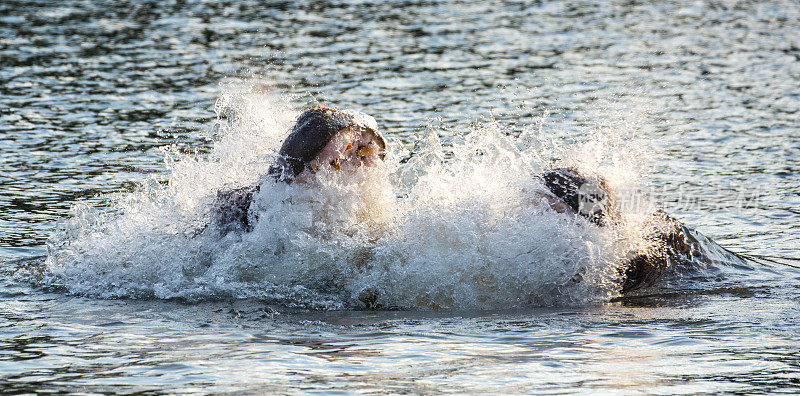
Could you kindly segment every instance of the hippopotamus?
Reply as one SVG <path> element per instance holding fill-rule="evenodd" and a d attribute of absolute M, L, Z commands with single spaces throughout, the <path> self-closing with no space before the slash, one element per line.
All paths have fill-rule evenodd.
<path fill-rule="evenodd" d="M 282 144 L 275 162 L 269 169 L 267 177 L 277 183 L 308 183 L 319 172 L 325 169 L 346 172 L 362 166 L 372 166 L 384 160 L 387 147 L 386 141 L 379 131 L 374 118 L 361 112 L 323 107 L 315 107 L 306 110 L 298 117 L 291 131 Z M 603 177 L 586 175 L 572 168 L 553 168 L 538 175 L 548 191 L 540 196 L 547 198 L 551 208 L 559 212 L 583 216 L 594 226 L 606 227 L 619 218 L 614 194 Z M 619 271 L 623 279 L 622 290 L 625 293 L 653 285 L 667 269 L 676 264 L 689 262 L 697 256 L 696 242 L 685 227 L 663 211 L 657 211 L 650 216 L 661 225 L 657 233 L 647 236 L 653 248 L 645 252 L 631 252 Z M 248 215 L 254 194 L 260 190 L 260 184 L 217 192 L 213 221 L 222 235 L 232 232 L 249 232 L 252 228 L 251 218 L 257 218 L 257 214 Z M 365 306 L 374 308 L 374 304 L 364 301 Z"/>
<path fill-rule="evenodd" d="M 651 242 L 652 248 L 644 252 L 630 252 L 626 261 L 619 267 L 623 279 L 622 292 L 626 293 L 653 285 L 667 269 L 680 264 L 687 264 L 701 255 L 697 242 L 685 226 L 662 210 L 658 210 L 650 215 L 650 221 L 659 224 L 658 231 L 645 237 Z M 616 207 L 616 199 L 603 178 L 598 176 L 592 177 L 583 174 L 572 168 L 555 168 L 542 173 L 541 179 L 550 192 L 563 201 L 572 212 L 584 217 L 596 226 L 606 227 L 619 216 Z"/>
<path fill-rule="evenodd" d="M 357 111 L 349 110 L 340 110 L 329 107 L 317 106 L 306 110 L 298 117 L 290 133 L 283 142 L 274 164 L 270 167 L 267 177 L 278 183 L 305 183 L 310 181 L 316 173 L 325 168 L 347 172 L 361 166 L 372 166 L 384 160 L 387 144 L 377 127 L 377 123 L 373 117 Z M 213 219 L 222 235 L 234 231 L 250 231 L 252 227 L 248 213 L 254 194 L 260 190 L 260 184 L 230 190 L 218 191 Z"/>

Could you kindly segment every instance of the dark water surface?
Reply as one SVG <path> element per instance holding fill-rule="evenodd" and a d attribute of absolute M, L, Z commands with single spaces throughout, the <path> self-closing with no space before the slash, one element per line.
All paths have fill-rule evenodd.
<path fill-rule="evenodd" d="M 371 2 L 3 1 L 0 5 L 0 270 L 0 392 L 164 393 L 350 391 L 402 393 L 466 392 L 541 393 L 799 393 L 800 385 L 800 252 L 800 4 L 793 1 L 558 2 L 408 1 Z M 580 140 L 591 131 L 628 131 L 649 144 L 646 186 L 671 214 L 749 260 L 678 285 L 587 307 L 537 308 L 516 311 L 400 312 L 308 312 L 248 300 L 187 303 L 157 300 L 99 300 L 33 286 L 12 276 L 19 268 L 41 266 L 47 239 L 78 200 L 101 208 L 108 205 L 108 193 L 129 191 L 148 178 L 168 179 L 161 147 L 202 154 L 212 151 L 215 102 L 230 83 L 244 80 L 251 91 L 283 96 L 297 108 L 319 101 L 365 110 L 376 118 L 385 134 L 410 150 L 417 135 L 433 124 L 447 149 L 478 121 L 494 121 L 513 135 L 549 113 L 542 132 L 553 139 Z"/>

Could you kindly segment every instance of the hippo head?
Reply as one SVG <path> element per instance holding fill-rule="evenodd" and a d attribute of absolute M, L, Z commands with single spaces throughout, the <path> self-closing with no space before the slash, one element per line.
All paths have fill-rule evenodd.
<path fill-rule="evenodd" d="M 278 181 L 291 182 L 304 174 L 312 174 L 326 167 L 338 170 L 374 164 L 384 159 L 386 148 L 386 141 L 377 129 L 377 124 L 374 118 L 364 113 L 348 110 L 341 110 L 325 107 L 314 107 L 303 112 L 298 118 L 291 132 L 283 142 L 276 163 L 271 167 L 269 173 Z"/>
<path fill-rule="evenodd" d="M 608 225 L 616 215 L 614 197 L 607 183 L 603 178 L 586 176 L 571 168 L 557 168 L 545 172 L 542 176 L 545 185 L 553 194 L 564 202 L 574 211 L 597 225 L 602 226 Z"/>

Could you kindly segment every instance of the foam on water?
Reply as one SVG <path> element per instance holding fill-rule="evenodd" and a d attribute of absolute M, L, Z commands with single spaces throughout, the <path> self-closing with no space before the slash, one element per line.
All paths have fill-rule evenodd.
<path fill-rule="evenodd" d="M 138 191 L 114 197 L 106 211 L 79 205 L 50 240 L 45 269 L 36 282 L 65 289 L 76 294 L 106 298 L 152 298 L 189 300 L 256 298 L 291 306 L 327 309 L 375 307 L 413 309 L 485 309 L 598 302 L 618 295 L 620 287 L 619 262 L 633 246 L 642 248 L 645 206 L 623 212 L 623 222 L 601 229 L 576 216 L 553 212 L 537 192 L 545 189 L 535 175 L 553 164 L 579 166 L 586 172 L 604 175 L 618 191 L 635 182 L 641 165 L 635 151 L 613 130 L 606 130 L 574 145 L 544 139 L 541 128 L 530 128 L 513 137 L 494 121 L 475 127 L 450 148 L 452 155 L 447 159 L 434 129 L 421 138 L 410 160 L 407 149 L 390 137 L 390 152 L 384 165 L 347 174 L 326 170 L 312 183 L 279 184 L 263 177 L 298 113 L 286 103 L 268 95 L 256 94 L 234 85 L 227 87 L 217 104 L 218 121 L 209 133 L 214 143 L 211 154 L 204 156 L 165 152 L 168 181 L 145 184 Z M 217 190 L 261 183 L 249 212 L 255 226 L 251 232 L 221 235 L 211 220 Z"/>

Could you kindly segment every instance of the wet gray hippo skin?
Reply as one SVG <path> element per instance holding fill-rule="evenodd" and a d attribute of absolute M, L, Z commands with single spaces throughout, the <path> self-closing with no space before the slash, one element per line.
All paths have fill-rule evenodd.
<path fill-rule="evenodd" d="M 653 249 L 646 252 L 631 252 L 627 261 L 621 268 L 623 279 L 622 291 L 625 293 L 651 286 L 658 281 L 666 269 L 684 264 L 689 264 L 693 260 L 698 259 L 700 254 L 696 241 L 682 224 L 663 211 L 659 210 L 652 214 L 652 220 L 665 226 L 654 234 L 646 236 L 652 243 Z M 574 169 L 566 168 L 556 168 L 543 173 L 541 177 L 544 183 L 553 194 L 560 198 L 576 212 L 598 226 L 604 227 L 617 216 L 615 199 L 603 178 L 594 178 L 583 175 Z"/>
<path fill-rule="evenodd" d="M 276 182 L 291 183 L 304 172 L 313 173 L 317 171 L 312 165 L 313 161 L 319 157 L 329 143 L 342 131 L 348 129 L 355 129 L 372 136 L 379 149 L 378 157 L 383 160 L 387 142 L 377 129 L 377 124 L 373 117 L 363 113 L 320 106 L 308 109 L 299 116 L 291 132 L 282 143 L 277 160 L 270 168 L 268 174 Z M 219 191 L 217 195 L 213 220 L 222 235 L 232 232 L 246 232 L 252 229 L 248 211 L 254 195 L 260 188 L 259 184 L 235 189 Z"/>

